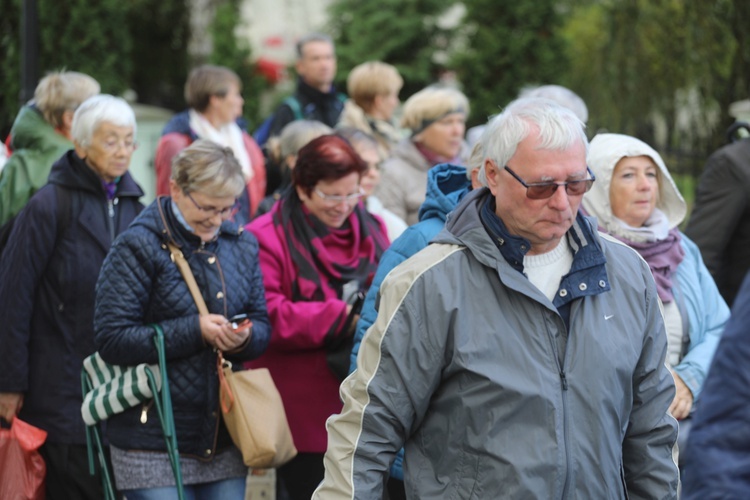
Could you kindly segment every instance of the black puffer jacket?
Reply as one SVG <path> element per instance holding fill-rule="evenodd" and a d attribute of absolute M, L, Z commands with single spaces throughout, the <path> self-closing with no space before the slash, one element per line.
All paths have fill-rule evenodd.
<path fill-rule="evenodd" d="M 96 345 L 103 359 L 110 363 L 124 365 L 158 362 L 150 324 L 157 323 L 164 329 L 167 366 L 179 449 L 181 453 L 209 460 L 221 449 L 232 445 L 220 415 L 216 355 L 202 339 L 197 307 L 177 266 L 172 261 L 165 242 L 172 240 L 180 247 L 188 262 L 210 312 L 228 317 L 247 312 L 253 323 L 251 340 L 241 352 L 226 357 L 237 364 L 257 357 L 265 351 L 270 337 L 270 331 L 261 272 L 258 262 L 258 244 L 255 238 L 232 223 L 225 221 L 216 240 L 205 244 L 181 225 L 174 215 L 170 198 L 164 197 L 153 202 L 115 242 L 103 265 L 97 286 L 94 322 Z M 165 445 L 155 408 L 147 409 L 147 423 L 141 424 L 142 407 L 136 407 L 108 419 L 108 436 L 111 444 L 124 449 L 165 450 Z"/>
<path fill-rule="evenodd" d="M 107 197 L 99 177 L 71 149 L 53 165 L 47 184 L 34 195 L 15 220 L 13 231 L 0 263 L 0 392 L 23 392 L 25 396 L 20 418 L 47 431 L 49 443 L 86 444 L 81 408 L 82 401 L 80 376 L 83 359 L 95 351 L 93 325 L 95 283 L 112 241 L 111 234 L 121 234 L 144 207 L 137 200 L 144 194 L 128 173 L 118 183 L 110 217 Z M 64 224 L 57 195 L 61 192 L 55 184 L 69 194 L 68 223 L 64 230 L 57 227 Z"/>

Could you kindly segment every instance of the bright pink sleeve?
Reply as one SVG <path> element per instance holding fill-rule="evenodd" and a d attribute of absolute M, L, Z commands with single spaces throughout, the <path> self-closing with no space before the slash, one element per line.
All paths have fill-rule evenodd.
<path fill-rule="evenodd" d="M 260 250 L 259 255 L 266 296 L 267 306 L 272 329 L 271 343 L 277 350 L 298 350 L 317 349 L 324 345 L 326 335 L 338 320 L 342 330 L 346 314 L 346 303 L 334 296 L 328 297 L 323 301 L 297 302 L 291 300 L 293 280 L 298 279 L 297 272 L 285 243 L 277 233 L 269 213 L 262 216 L 246 226 L 258 238 Z"/>

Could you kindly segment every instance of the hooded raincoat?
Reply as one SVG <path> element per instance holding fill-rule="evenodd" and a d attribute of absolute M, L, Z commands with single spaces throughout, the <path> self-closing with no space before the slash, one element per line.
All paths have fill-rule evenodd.
<path fill-rule="evenodd" d="M 687 352 L 674 369 L 690 390 L 697 402 L 721 334 L 731 313 L 703 262 L 698 247 L 681 232 L 681 245 L 686 255 L 676 270 L 676 286 L 673 290 L 675 301 L 680 303 L 682 321 L 690 337 Z M 659 188 L 656 208 L 666 216 L 669 230 L 676 227 L 683 221 L 687 211 L 686 205 L 660 155 L 644 142 L 629 136 L 617 134 L 599 134 L 591 141 L 587 161 L 597 179 L 592 188 L 583 198 L 582 205 L 587 212 L 598 219 L 599 226 L 608 233 L 633 240 L 638 237 L 635 231 L 617 220 L 613 214 L 610 199 L 610 186 L 615 167 L 622 157 L 649 156 L 659 169 Z"/>

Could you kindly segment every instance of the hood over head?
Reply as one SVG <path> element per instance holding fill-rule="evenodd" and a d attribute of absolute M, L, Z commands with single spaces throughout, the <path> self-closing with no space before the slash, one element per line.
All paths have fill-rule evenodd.
<path fill-rule="evenodd" d="M 596 177 L 593 187 L 583 196 L 582 206 L 585 211 L 598 219 L 598 224 L 608 232 L 635 241 L 642 241 L 643 237 L 638 228 L 631 228 L 615 217 L 613 213 L 610 198 L 610 188 L 615 165 L 624 157 L 646 156 L 652 159 L 658 168 L 659 198 L 654 213 L 661 212 L 666 220 L 669 229 L 676 227 L 684 220 L 687 212 L 687 206 L 659 153 L 643 141 L 627 135 L 606 133 L 595 136 L 590 143 L 587 160 L 589 167 Z"/>

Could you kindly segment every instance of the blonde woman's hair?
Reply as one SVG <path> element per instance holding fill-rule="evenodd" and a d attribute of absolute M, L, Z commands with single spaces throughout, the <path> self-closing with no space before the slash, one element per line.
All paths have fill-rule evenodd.
<path fill-rule="evenodd" d="M 361 64 L 352 69 L 347 78 L 347 90 L 349 95 L 357 105 L 367 112 L 370 110 L 374 103 L 376 96 L 380 95 L 384 96 L 394 93 L 398 94 L 403 85 L 403 79 L 396 68 L 389 64 L 379 61 L 369 61 Z"/>
<path fill-rule="evenodd" d="M 450 114 L 461 113 L 468 117 L 469 111 L 469 103 L 467 97 L 461 92 L 453 88 L 437 87 L 428 87 L 411 96 L 404 104 L 401 123 L 402 127 L 410 129 L 413 136 L 419 133 L 433 123 Z"/>
<path fill-rule="evenodd" d="M 184 90 L 184 95 L 186 102 L 190 108 L 202 113 L 206 110 L 209 104 L 211 96 L 225 97 L 228 94 L 230 85 L 234 82 L 241 90 L 241 81 L 238 75 L 230 69 L 222 66 L 208 65 L 203 65 L 193 69 L 190 73 L 186 82 Z"/>
<path fill-rule="evenodd" d="M 67 111 L 75 111 L 84 101 L 100 92 L 100 85 L 96 80 L 86 74 L 70 71 L 60 71 L 50 73 L 40 80 L 35 90 L 34 97 L 34 104 L 47 122 L 55 128 L 63 126 L 63 114 Z"/>
<path fill-rule="evenodd" d="M 197 192 L 210 197 L 239 197 L 245 188 L 245 181 L 242 169 L 231 148 L 221 146 L 209 140 L 199 139 L 194 142 L 175 156 L 172 162 L 172 180 L 185 192 Z"/>
<path fill-rule="evenodd" d="M 270 157 L 276 164 L 285 164 L 286 159 L 291 155 L 296 156 L 301 148 L 315 138 L 333 133 L 333 129 L 324 123 L 314 120 L 296 120 L 286 125 L 282 130 L 279 136 L 275 136 L 269 139 L 266 147 Z"/>

